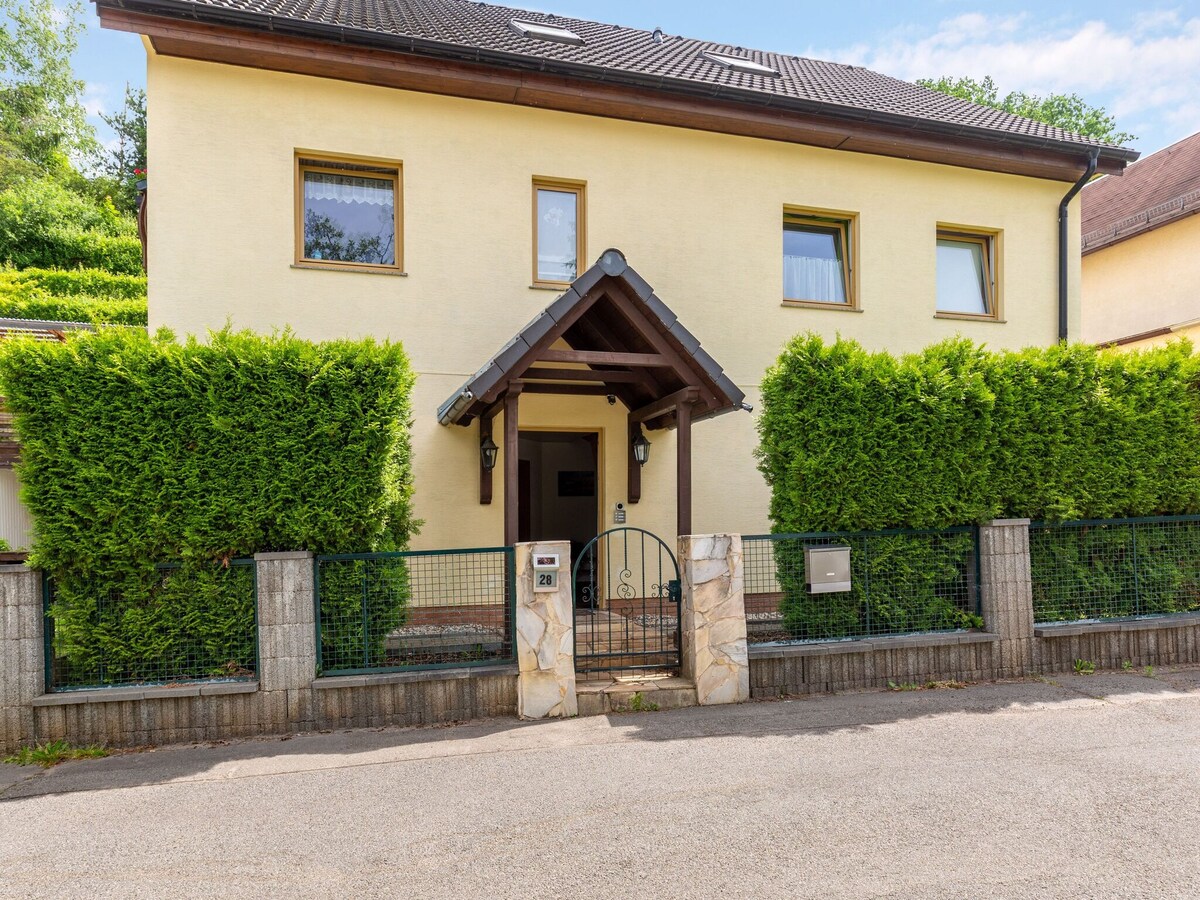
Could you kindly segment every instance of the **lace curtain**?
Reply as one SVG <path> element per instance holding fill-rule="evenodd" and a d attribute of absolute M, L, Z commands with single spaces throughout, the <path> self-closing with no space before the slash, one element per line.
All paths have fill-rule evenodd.
<path fill-rule="evenodd" d="M 330 200 L 342 203 L 360 203 L 379 206 L 393 206 L 393 183 L 389 180 L 323 173 L 305 172 L 304 177 L 305 181 L 304 192 L 306 200 Z"/>
<path fill-rule="evenodd" d="M 800 256 L 784 256 L 784 297 L 792 299 L 845 303 L 846 299 L 843 278 L 843 270 L 841 262 L 836 259 L 819 258 Z"/>

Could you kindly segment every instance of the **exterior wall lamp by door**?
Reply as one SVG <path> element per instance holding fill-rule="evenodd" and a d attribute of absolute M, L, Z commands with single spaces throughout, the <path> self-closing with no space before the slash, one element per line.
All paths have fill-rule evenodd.
<path fill-rule="evenodd" d="M 489 472 L 493 470 L 497 461 L 498 447 L 489 433 L 480 444 L 481 463 L 483 470 Z"/>
<path fill-rule="evenodd" d="M 644 466 L 648 460 L 650 448 L 651 444 L 645 436 L 639 431 L 632 441 L 632 448 L 635 459 L 640 466 Z"/>

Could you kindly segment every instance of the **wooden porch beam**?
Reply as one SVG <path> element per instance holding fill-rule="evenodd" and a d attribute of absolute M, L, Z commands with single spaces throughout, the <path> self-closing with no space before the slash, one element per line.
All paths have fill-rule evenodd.
<path fill-rule="evenodd" d="M 629 416 L 631 421 L 642 422 L 659 417 L 678 407 L 689 406 L 698 399 L 700 392 L 699 388 L 695 386 L 688 386 L 631 412 Z"/>
<path fill-rule="evenodd" d="M 691 429 L 691 404 L 683 403 L 678 406 L 677 411 L 677 535 L 687 535 L 692 533 L 692 452 Z"/>
<path fill-rule="evenodd" d="M 527 381 L 524 385 L 524 393 L 531 393 L 604 396 L 612 392 L 609 387 L 602 384 L 531 383 Z"/>
<path fill-rule="evenodd" d="M 613 383 L 640 383 L 643 377 L 640 373 L 616 370 L 576 369 L 568 368 L 530 368 L 523 373 L 522 378 L 527 381 L 531 379 L 579 381 Z"/>
<path fill-rule="evenodd" d="M 481 505 L 490 505 L 493 497 L 493 470 L 485 469 L 482 462 L 482 453 L 480 453 L 480 494 L 479 501 Z M 493 436 L 493 422 L 492 417 L 481 417 L 479 421 L 480 445 L 487 439 Z"/>
<path fill-rule="evenodd" d="M 628 424 L 628 438 L 626 450 L 628 463 L 627 494 L 627 503 L 636 504 L 640 502 L 641 488 L 641 465 L 637 462 L 633 449 L 633 442 L 642 431 L 640 423 L 635 422 L 631 417 Z"/>
<path fill-rule="evenodd" d="M 579 363 L 593 365 L 608 365 L 638 367 L 668 367 L 671 363 L 665 355 L 656 353 L 651 354 L 602 351 L 568 350 L 546 349 L 539 355 L 538 360 L 546 362 Z"/>
<path fill-rule="evenodd" d="M 523 385 L 517 383 L 510 385 L 503 399 L 504 417 L 504 545 L 513 546 L 518 542 L 519 482 L 519 442 L 518 401 Z"/>

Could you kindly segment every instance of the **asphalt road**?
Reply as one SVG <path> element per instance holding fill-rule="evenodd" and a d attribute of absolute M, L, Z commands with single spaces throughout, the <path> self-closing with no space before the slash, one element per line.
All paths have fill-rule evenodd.
<path fill-rule="evenodd" d="M 533 897 L 929 897 L 933 898 L 1020 897 L 1200 898 L 1200 668 L 1141 673 L 1112 673 L 934 691 L 875 693 L 542 723 L 496 721 L 433 729 L 363 731 L 160 750 L 65 764 L 48 772 L 0 764 L 0 897 Z"/>

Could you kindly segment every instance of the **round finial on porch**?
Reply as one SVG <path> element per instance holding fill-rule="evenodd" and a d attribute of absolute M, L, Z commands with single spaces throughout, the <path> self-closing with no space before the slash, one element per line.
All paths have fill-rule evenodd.
<path fill-rule="evenodd" d="M 622 252 L 614 248 L 609 248 L 603 252 L 598 260 L 598 264 L 605 273 L 611 276 L 618 276 L 624 272 L 628 267 L 626 259 Z"/>

